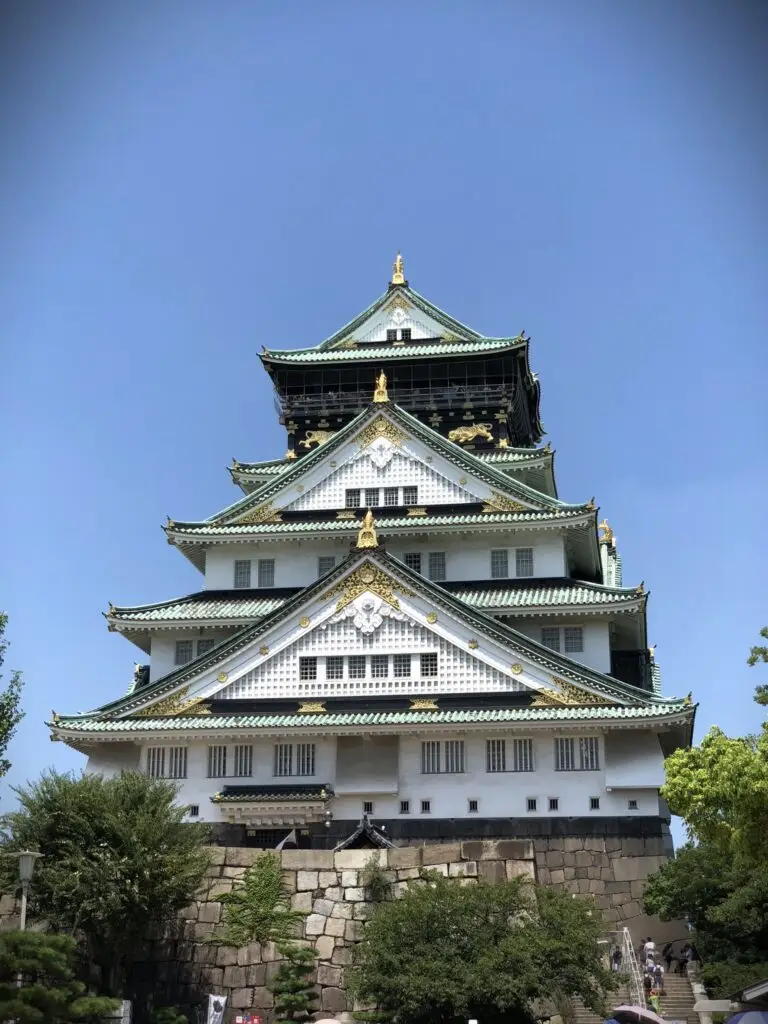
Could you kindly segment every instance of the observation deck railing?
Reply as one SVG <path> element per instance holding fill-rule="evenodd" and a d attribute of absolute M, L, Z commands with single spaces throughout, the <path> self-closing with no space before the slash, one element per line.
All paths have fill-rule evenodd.
<path fill-rule="evenodd" d="M 406 409 L 453 408 L 473 407 L 484 404 L 501 406 L 512 397 L 514 390 L 510 384 L 486 384 L 437 387 L 399 387 L 395 384 L 389 384 L 389 399 Z M 327 391 L 323 393 L 275 393 L 274 401 L 277 412 L 282 415 L 312 414 L 329 415 L 359 411 L 371 403 L 372 387 L 362 390 Z"/>

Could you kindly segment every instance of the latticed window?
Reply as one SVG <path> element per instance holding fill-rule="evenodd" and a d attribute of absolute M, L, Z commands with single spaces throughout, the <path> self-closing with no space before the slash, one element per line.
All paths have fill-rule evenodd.
<path fill-rule="evenodd" d="M 590 797 L 590 810 L 600 810 L 600 797 Z"/>
<path fill-rule="evenodd" d="M 322 577 L 329 572 L 335 567 L 335 556 L 319 556 L 318 561 L 318 577 Z"/>
<path fill-rule="evenodd" d="M 365 488 L 365 505 L 369 507 L 375 507 L 379 505 L 379 488 Z"/>
<path fill-rule="evenodd" d="M 317 657 L 300 657 L 299 662 L 299 678 L 302 680 L 313 680 L 317 679 Z"/>
<path fill-rule="evenodd" d="M 226 777 L 227 773 L 227 747 L 223 745 L 208 746 L 208 778 L 217 778 Z"/>
<path fill-rule="evenodd" d="M 357 655 L 349 657 L 348 667 L 350 679 L 364 679 L 366 676 L 366 659 L 364 655 L 360 656 Z"/>
<path fill-rule="evenodd" d="M 517 772 L 530 772 L 534 771 L 534 759 L 533 742 L 531 738 L 514 739 L 511 744 L 511 770 Z"/>
<path fill-rule="evenodd" d="M 463 740 L 451 740 L 444 743 L 444 771 L 447 773 L 463 773 L 465 770 L 465 749 Z"/>
<path fill-rule="evenodd" d="M 410 800 L 401 800 L 400 803 L 400 814 L 410 814 Z"/>
<path fill-rule="evenodd" d="M 187 747 L 169 747 L 167 750 L 167 777 L 173 779 L 183 779 L 187 777 Z"/>
<path fill-rule="evenodd" d="M 165 776 L 165 748 L 161 747 L 152 747 L 147 749 L 147 774 L 152 777 L 157 778 L 161 778 Z"/>
<path fill-rule="evenodd" d="M 411 656 L 408 654 L 397 654 L 393 656 L 393 674 L 395 678 L 408 678 L 411 674 Z"/>
<path fill-rule="evenodd" d="M 258 588 L 270 588 L 275 586 L 275 559 L 258 559 Z"/>
<path fill-rule="evenodd" d="M 549 798 L 549 811 L 557 811 L 559 808 L 559 798 Z"/>
<path fill-rule="evenodd" d="M 251 587 L 251 560 L 235 560 L 234 565 L 234 578 L 233 582 L 234 588 L 242 589 Z"/>
<path fill-rule="evenodd" d="M 420 552 L 411 552 L 405 554 L 404 559 L 406 566 L 417 573 L 421 573 L 421 569 L 422 557 Z"/>
<path fill-rule="evenodd" d="M 418 486 L 408 486 L 403 488 L 403 505 L 416 505 L 418 502 Z"/>
<path fill-rule="evenodd" d="M 210 638 L 200 639 L 197 642 L 197 655 L 198 657 L 209 652 L 215 644 L 215 640 Z"/>
<path fill-rule="evenodd" d="M 584 648 L 583 639 L 583 628 L 579 626 L 577 627 L 564 627 L 564 643 L 563 648 L 565 653 L 582 653 Z"/>
<path fill-rule="evenodd" d="M 251 777 L 253 773 L 253 745 L 236 745 L 234 748 L 234 775 L 238 777 Z"/>
<path fill-rule="evenodd" d="M 506 769 L 506 745 L 504 739 L 494 739 L 486 741 L 486 771 L 490 773 L 493 772 L 504 772 Z"/>
<path fill-rule="evenodd" d="M 420 662 L 421 676 L 425 678 L 430 677 L 436 677 L 438 673 L 438 657 L 436 652 L 431 652 L 420 655 Z"/>
<path fill-rule="evenodd" d="M 398 495 L 398 487 L 389 487 L 384 489 L 384 506 L 396 506 L 399 504 Z"/>
<path fill-rule="evenodd" d="M 326 679 L 337 680 L 343 679 L 344 659 L 340 656 L 328 656 L 325 661 L 326 667 Z"/>
<path fill-rule="evenodd" d="M 387 342 L 393 342 L 397 340 L 397 329 L 386 329 L 386 338 Z"/>
<path fill-rule="evenodd" d="M 350 508 L 360 507 L 361 503 L 361 493 L 360 489 L 347 489 L 345 492 L 345 507 Z"/>
<path fill-rule="evenodd" d="M 313 776 L 315 773 L 315 743 L 300 743 L 296 745 L 296 774 L 300 776 Z"/>
<path fill-rule="evenodd" d="M 176 665 L 183 665 L 193 660 L 193 640 L 184 640 L 182 641 L 177 641 L 175 645 L 175 650 L 174 659 Z"/>
<path fill-rule="evenodd" d="M 372 815 L 374 811 L 374 805 L 372 801 L 363 801 L 363 814 L 368 815 Z"/>
<path fill-rule="evenodd" d="M 431 812 L 431 800 L 421 800 L 421 813 L 426 814 Z"/>
<path fill-rule="evenodd" d="M 410 341 L 412 336 L 412 328 L 402 328 L 401 331 L 401 340 L 406 341 Z"/>
<path fill-rule="evenodd" d="M 478 813 L 479 807 L 479 803 L 477 799 L 468 799 L 468 813 Z"/>
<path fill-rule="evenodd" d="M 571 771 L 576 770 L 575 751 L 575 738 L 559 737 L 554 740 L 555 750 L 555 771 Z"/>
<path fill-rule="evenodd" d="M 422 754 L 422 774 L 438 774 L 440 771 L 440 741 L 426 741 L 421 744 Z"/>
<path fill-rule="evenodd" d="M 517 548 L 515 552 L 516 572 L 516 577 L 532 577 L 534 574 L 533 557 L 533 548 Z"/>
<path fill-rule="evenodd" d="M 537 798 L 527 798 L 527 811 L 532 812 L 536 811 L 537 807 Z"/>
<path fill-rule="evenodd" d="M 505 549 L 491 550 L 491 578 L 507 578 L 509 574 L 508 571 L 508 551 Z"/>
<path fill-rule="evenodd" d="M 372 678 L 387 678 L 388 674 L 388 655 L 371 655 L 371 674 Z"/>
<path fill-rule="evenodd" d="M 446 552 L 430 552 L 428 557 L 429 575 L 429 579 L 433 581 L 445 581 L 446 577 Z"/>
<path fill-rule="evenodd" d="M 290 776 L 292 773 L 292 759 L 293 749 L 291 744 L 277 744 L 274 748 L 274 767 L 273 774 L 276 776 Z"/>
<path fill-rule="evenodd" d="M 543 627 L 541 631 L 541 642 L 544 646 L 556 651 L 560 651 L 560 627 Z"/>
<path fill-rule="evenodd" d="M 600 765 L 599 760 L 599 741 L 598 737 L 582 737 L 579 741 L 580 769 L 587 771 L 599 770 Z"/>

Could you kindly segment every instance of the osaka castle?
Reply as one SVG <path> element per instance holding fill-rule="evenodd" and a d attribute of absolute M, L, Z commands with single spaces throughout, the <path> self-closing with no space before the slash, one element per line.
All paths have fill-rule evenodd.
<path fill-rule="evenodd" d="M 664 697 L 646 625 L 648 594 L 640 581 L 625 585 L 616 539 L 594 500 L 564 501 L 557 492 L 552 447 L 541 444 L 540 386 L 529 365 L 530 343 L 525 333 L 490 338 L 456 320 L 410 287 L 399 254 L 385 293 L 328 339 L 303 349 L 264 348 L 261 357 L 288 440 L 280 457 L 232 463 L 228 472 L 243 496 L 203 521 L 168 520 L 166 541 L 201 573 L 198 591 L 142 606 L 108 606 L 106 624 L 141 651 L 128 692 L 117 685 L 108 702 L 84 714 L 52 714 L 51 736 L 88 756 L 87 771 L 112 776 L 131 769 L 175 781 L 189 819 L 209 822 L 218 841 L 233 845 L 337 848 L 363 835 L 376 846 L 468 839 L 568 835 L 667 836 L 669 813 L 659 795 L 666 755 L 691 743 L 695 709 L 690 698 Z"/>

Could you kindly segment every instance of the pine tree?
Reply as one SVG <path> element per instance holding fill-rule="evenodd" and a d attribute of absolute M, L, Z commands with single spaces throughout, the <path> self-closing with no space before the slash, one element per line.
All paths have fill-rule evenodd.
<path fill-rule="evenodd" d="M 316 953 L 313 948 L 290 943 L 279 943 L 277 949 L 285 957 L 269 987 L 275 997 L 276 1023 L 306 1021 L 317 1009 L 317 994 L 312 977 Z"/>

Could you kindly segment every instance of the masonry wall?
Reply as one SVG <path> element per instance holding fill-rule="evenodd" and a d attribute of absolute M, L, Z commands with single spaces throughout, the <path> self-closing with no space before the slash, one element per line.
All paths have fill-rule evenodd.
<path fill-rule="evenodd" d="M 679 933 L 679 925 L 663 925 L 642 914 L 642 895 L 645 879 L 664 862 L 663 838 L 549 837 L 542 839 L 479 840 L 405 847 L 382 851 L 360 850 L 341 851 L 301 850 L 282 852 L 282 863 L 293 906 L 305 912 L 304 937 L 317 951 L 316 979 L 320 997 L 321 1017 L 342 1017 L 351 1010 L 344 990 L 344 974 L 372 909 L 362 885 L 361 873 L 372 857 L 377 857 L 396 897 L 426 868 L 473 885 L 479 880 L 497 882 L 523 875 L 566 890 L 581 898 L 594 901 L 612 930 L 628 926 L 635 941 L 651 933 L 657 941 Z M 138 952 L 130 980 L 136 996 L 135 1022 L 144 1024 L 144 1008 L 154 999 L 154 1005 L 175 1004 L 189 1009 L 201 1005 L 210 992 L 228 995 L 228 1022 L 233 1020 L 237 1010 L 254 1009 L 268 1022 L 274 1005 L 268 985 L 278 968 L 279 958 L 274 947 L 253 945 L 239 950 L 209 942 L 222 919 L 221 894 L 232 890 L 261 851 L 253 849 L 213 847 L 211 866 L 198 899 L 182 912 L 178 920 L 162 934 L 155 935 L 144 950 Z M 16 903 L 6 895 L 0 901 L 0 928 L 14 928 L 18 924 Z"/>

